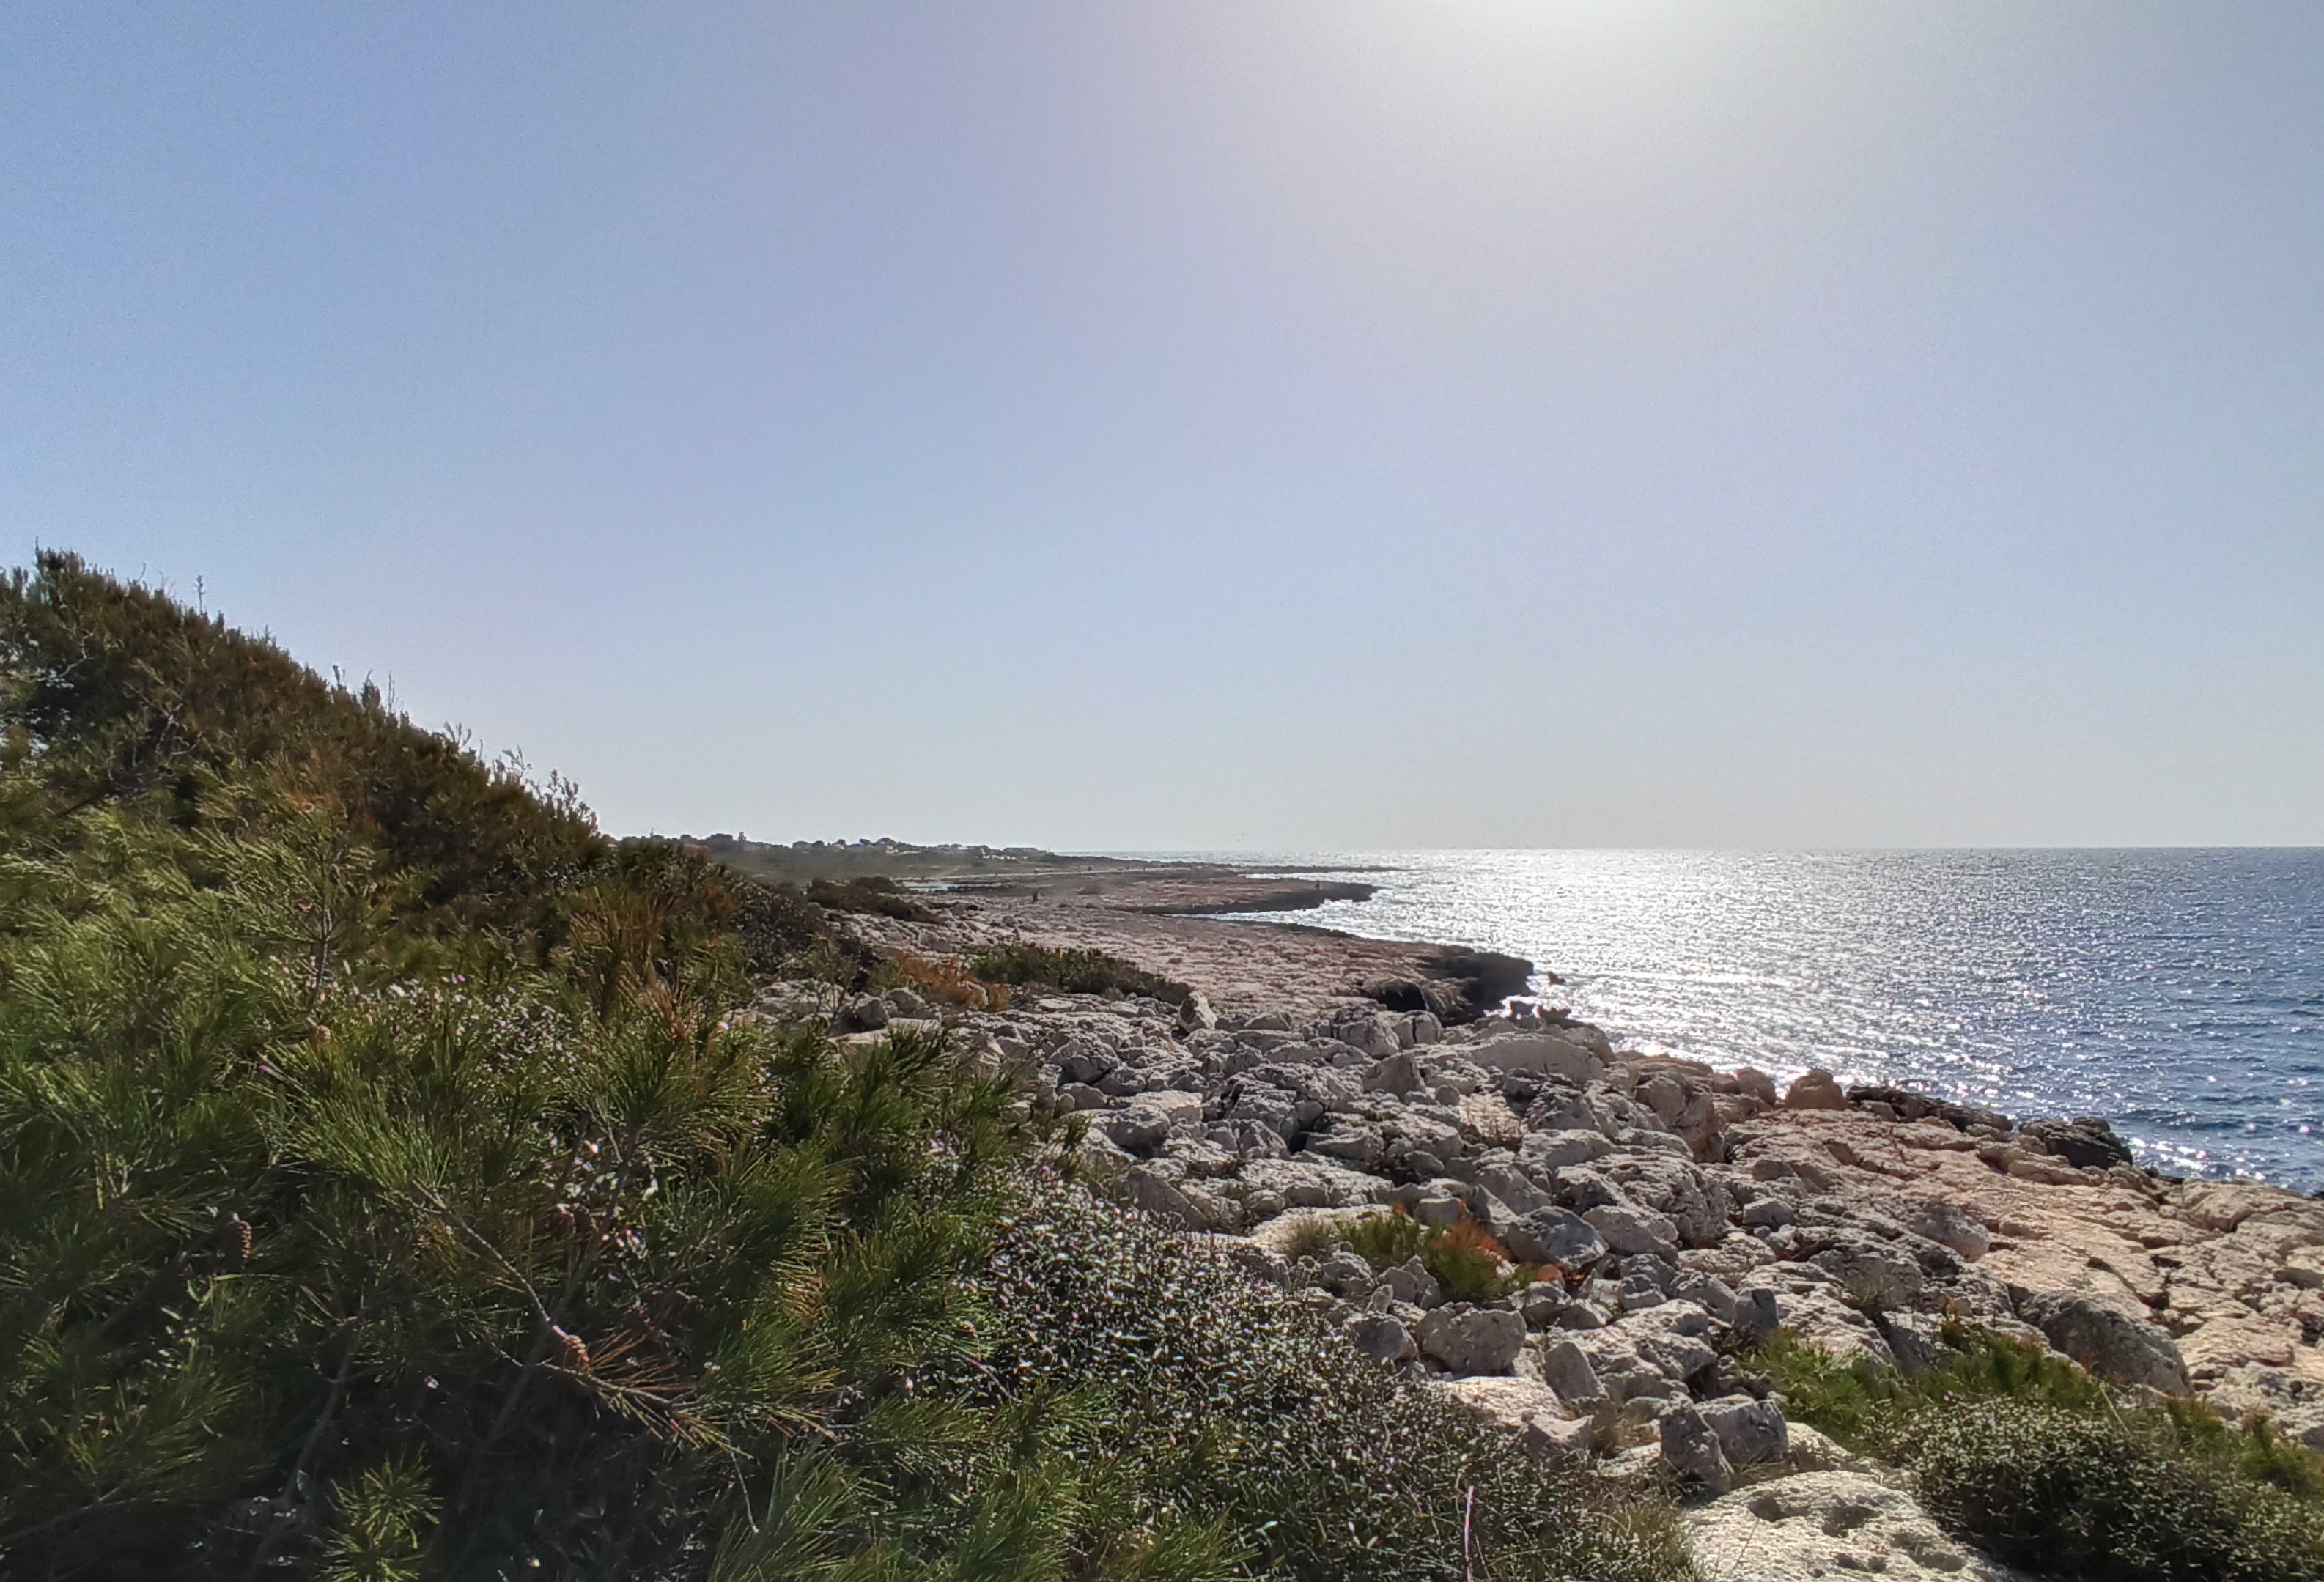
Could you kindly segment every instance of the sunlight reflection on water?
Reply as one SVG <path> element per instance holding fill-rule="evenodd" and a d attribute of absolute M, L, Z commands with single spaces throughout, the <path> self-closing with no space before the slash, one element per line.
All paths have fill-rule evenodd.
<path fill-rule="evenodd" d="M 1364 935 L 1471 944 L 1523 954 L 1566 980 L 1544 992 L 1633 1045 L 1729 1066 L 1752 1062 L 1786 1078 L 1817 1063 L 1851 1079 L 1901 1081 L 2020 1115 L 2062 1112 L 2107 1116 L 2151 1164 L 2179 1173 L 2259 1175 L 2313 1191 L 2324 1178 L 2324 850 L 1765 853 L 1590 851 L 1240 854 L 1227 860 L 1288 869 L 1380 868 L 1376 897 L 1285 916 Z"/>

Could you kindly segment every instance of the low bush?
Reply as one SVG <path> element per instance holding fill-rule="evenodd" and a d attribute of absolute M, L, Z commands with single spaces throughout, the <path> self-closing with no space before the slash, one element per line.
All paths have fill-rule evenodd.
<path fill-rule="evenodd" d="M 1477 1303 L 1498 1301 L 1539 1278 L 1539 1271 L 1515 1262 L 1505 1247 L 1474 1219 L 1466 1217 L 1434 1232 L 1398 1206 L 1388 1213 L 1366 1215 L 1351 1222 L 1319 1219 L 1299 1228 L 1286 1250 L 1293 1255 L 1321 1256 L 1342 1246 L 1355 1251 L 1377 1270 L 1395 1266 L 1417 1256 L 1450 1300 Z"/>
<path fill-rule="evenodd" d="M 980 1011 L 999 1012 L 1007 1010 L 1012 995 L 1006 983 L 987 983 L 975 977 L 957 957 L 928 958 L 908 951 L 898 951 L 887 964 L 899 986 L 910 988 L 945 1004 Z"/>
<path fill-rule="evenodd" d="M 936 915 L 928 908 L 914 899 L 893 879 L 880 878 L 860 878 L 844 880 L 816 879 L 810 882 L 805 892 L 806 898 L 816 905 L 842 911 L 875 914 L 907 921 L 927 922 Z"/>
<path fill-rule="evenodd" d="M 7 863 L 0 961 L 0 1541 L 8 1577 L 478 1576 L 672 1577 L 799 1470 L 865 1464 L 890 1481 L 869 1421 L 910 1369 L 964 1345 L 962 1276 L 983 1259 L 995 1185 L 1023 1146 L 1008 1094 L 923 1036 L 845 1052 L 806 1034 L 779 1042 L 724 1016 L 732 942 L 691 935 L 650 893 L 602 878 L 575 902 L 571 953 L 549 971 L 524 968 L 475 937 L 446 965 L 350 922 L 323 957 L 307 920 L 361 893 L 360 871 L 309 868 L 330 831 L 300 818 L 227 842 L 84 814 L 81 851 Z M 869 1539 L 943 1553 L 954 1516 L 862 1497 L 849 1510 Z"/>
<path fill-rule="evenodd" d="M 2132 1582 L 2317 1582 L 2324 1577 L 2324 1501 L 2319 1501 L 2316 1457 L 2282 1439 L 2264 1419 L 2236 1424 L 2199 1403 L 2124 1395 L 2038 1347 L 1954 1324 L 1944 1331 L 1950 1360 L 1914 1377 L 1835 1359 L 1784 1332 L 1751 1357 L 1783 1393 L 1787 1412 L 1858 1449 L 1912 1469 L 1924 1504 L 1949 1530 L 2007 1562 L 2061 1578 Z"/>
<path fill-rule="evenodd" d="M 2061 1577 L 2114 1582 L 2310 1582 L 2324 1576 L 2324 1529 L 2315 1507 L 2207 1455 L 2192 1454 L 2153 1411 L 2097 1414 L 2034 1403 L 1995 1399 L 1920 1410 L 1899 1417 L 1886 1446 L 1910 1461 L 1923 1501 L 1937 1519 L 2003 1560 Z"/>
<path fill-rule="evenodd" d="M 1496 1301 L 1536 1279 L 1536 1271 L 1515 1263 L 1501 1244 L 1473 1219 L 1463 1218 L 1432 1237 L 1422 1255 L 1424 1264 L 1450 1300 L 1479 1303 Z"/>
<path fill-rule="evenodd" d="M 1673 1582 L 1689 1575 L 1667 1504 L 1585 1474 L 1544 1468 L 1507 1434 L 1484 1427 L 1424 1386 L 1363 1359 L 1292 1301 L 1142 1220 L 1069 1186 L 1034 1177 L 976 1284 L 997 1325 L 981 1365 L 954 1375 L 947 1389 L 961 1398 L 1002 1401 L 1070 1384 L 1081 1387 L 1097 1475 L 1146 1521 L 1217 1528 L 1241 1546 L 1250 1571 L 1300 1582 Z"/>
<path fill-rule="evenodd" d="M 1323 1216 L 1305 1219 L 1293 1228 L 1285 1241 L 1283 1251 L 1287 1257 L 1324 1259 L 1349 1243 L 1348 1228 Z"/>
<path fill-rule="evenodd" d="M 1400 1207 L 1387 1214 L 1367 1215 L 1345 1229 L 1345 1243 L 1377 1270 L 1398 1265 L 1425 1252 L 1431 1238 L 1429 1229 Z"/>
<path fill-rule="evenodd" d="M 968 965 L 976 977 L 989 982 L 1057 992 L 1110 996 L 1146 996 L 1171 1004 L 1184 1004 L 1190 992 L 1185 986 L 1145 970 L 1122 959 L 1095 949 L 1058 949 L 1022 943 L 1014 943 L 973 956 Z"/>

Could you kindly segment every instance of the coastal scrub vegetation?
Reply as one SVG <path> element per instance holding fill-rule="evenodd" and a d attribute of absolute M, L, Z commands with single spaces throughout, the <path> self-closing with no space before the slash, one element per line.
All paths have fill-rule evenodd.
<path fill-rule="evenodd" d="M 1243 1542 L 1252 1572 L 1317 1582 L 1460 1582 L 1463 1578 L 1676 1579 L 1690 1575 L 1670 1505 L 1648 1490 L 1625 1489 L 1582 1471 L 1544 1468 L 1504 1432 L 1489 1430 L 1423 1386 L 1383 1368 L 1349 1366 L 1340 1342 L 1283 1293 L 1252 1282 L 1224 1262 L 1194 1255 L 1149 1223 L 1111 1210 L 1073 1184 L 1034 1179 L 977 1283 L 999 1320 L 993 1345 L 971 1380 L 972 1392 L 1057 1370 L 1081 1384 L 1098 1467 L 1135 1461 L 1139 1498 L 1219 1523 Z"/>
<path fill-rule="evenodd" d="M 805 893 L 809 901 L 838 911 L 876 914 L 905 921 L 926 922 L 936 915 L 907 893 L 895 879 L 867 876 L 842 880 L 820 878 L 810 880 Z"/>
<path fill-rule="evenodd" d="M 1055 992 L 1111 996 L 1144 996 L 1174 1005 L 1184 1004 L 1190 992 L 1185 985 L 1139 968 L 1120 958 L 1095 949 L 1061 949 L 1016 943 L 976 954 L 968 964 L 976 977 L 988 982 Z"/>
<path fill-rule="evenodd" d="M 1466 1214 L 1448 1226 L 1431 1228 L 1397 1206 L 1387 1213 L 1366 1214 L 1351 1221 L 1319 1218 L 1300 1228 L 1286 1250 L 1294 1255 L 1323 1255 L 1342 1246 L 1354 1251 L 1376 1269 L 1388 1268 L 1417 1257 L 1450 1300 L 1479 1303 L 1494 1301 L 1541 1278 L 1539 1269 L 1517 1262 L 1483 1226 Z"/>
<path fill-rule="evenodd" d="M 925 1031 L 844 1045 L 746 1015 L 753 978 L 778 970 L 862 980 L 870 957 L 802 893 L 742 881 L 697 847 L 606 840 L 572 788 L 410 724 L 373 686 L 343 687 L 174 601 L 51 553 L 0 587 L 0 1573 L 13 1578 L 514 1578 L 1024 1582 L 1091 1579 L 1676 1577 L 1683 1569 L 1665 1517 L 1582 1476 L 1552 1477 L 1408 1385 L 1333 1348 L 1295 1309 L 1042 1172 L 1050 1140 L 1010 1084 Z M 1028 981 L 1081 988 L 1114 973 L 1093 952 L 1001 962 Z"/>
<path fill-rule="evenodd" d="M 1948 1360 L 1914 1376 L 1836 1359 L 1784 1332 L 1751 1357 L 1783 1393 L 1787 1412 L 1856 1449 L 1912 1470 L 1922 1502 L 1947 1528 L 2002 1560 L 2054 1577 L 2127 1582 L 2314 1582 L 2324 1577 L 2324 1485 L 2316 1457 L 2259 1419 L 2236 1424 L 2199 1402 L 2123 1394 L 2036 1346 L 1954 1323 L 1944 1331 Z"/>
<path fill-rule="evenodd" d="M 899 949 L 886 965 L 898 984 L 933 998 L 942 1005 L 981 1011 L 1002 1012 L 1008 1008 L 1012 994 L 1007 983 L 989 983 L 977 978 L 957 956 L 935 958 Z"/>

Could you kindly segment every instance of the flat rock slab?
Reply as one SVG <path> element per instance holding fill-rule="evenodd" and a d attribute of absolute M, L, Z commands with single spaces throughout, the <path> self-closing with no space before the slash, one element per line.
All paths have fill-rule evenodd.
<path fill-rule="evenodd" d="M 1804 1582 L 1877 1574 L 1894 1582 L 2028 1582 L 2023 1575 L 1992 1562 L 1945 1535 L 1909 1494 L 1858 1472 L 1821 1470 L 1746 1486 L 1684 1513 L 1702 1582 Z"/>

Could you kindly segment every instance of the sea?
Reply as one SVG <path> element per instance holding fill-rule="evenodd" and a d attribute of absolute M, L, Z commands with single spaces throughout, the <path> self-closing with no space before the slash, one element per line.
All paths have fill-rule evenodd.
<path fill-rule="evenodd" d="M 1279 916 L 1370 937 L 1469 944 L 1527 957 L 1557 980 L 1536 980 L 1539 996 L 1604 1027 L 1618 1044 L 1790 1077 L 1819 1065 L 1849 1081 L 1897 1082 L 2025 1118 L 2049 1114 L 2105 1117 L 2148 1164 L 2172 1174 L 2263 1179 L 2310 1193 L 2324 1190 L 2324 850 L 1973 850 L 1796 852 L 1576 850 L 1211 854 L 1261 872 L 1357 878 L 1379 886 L 1373 897 Z"/>

